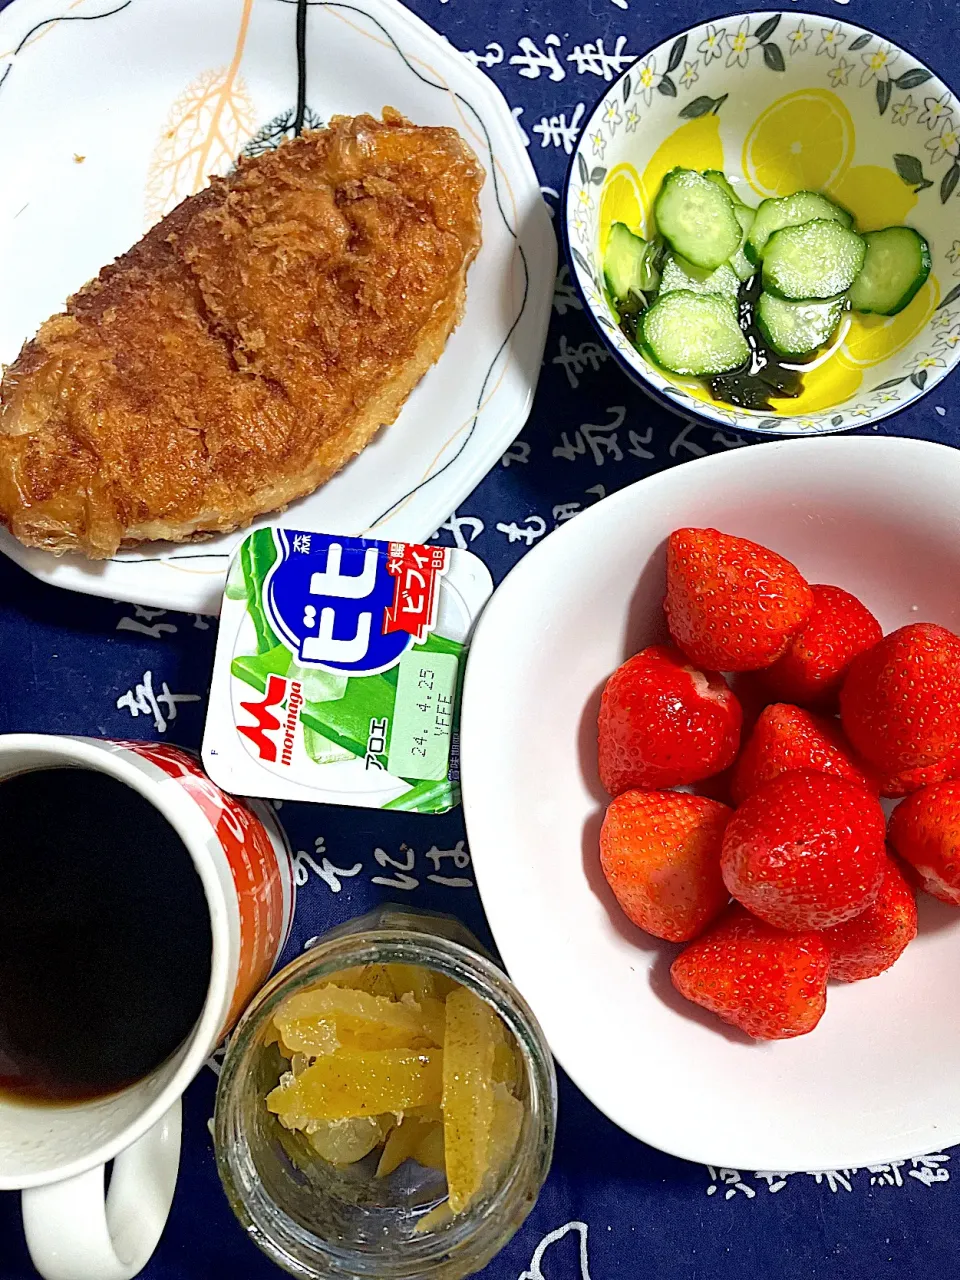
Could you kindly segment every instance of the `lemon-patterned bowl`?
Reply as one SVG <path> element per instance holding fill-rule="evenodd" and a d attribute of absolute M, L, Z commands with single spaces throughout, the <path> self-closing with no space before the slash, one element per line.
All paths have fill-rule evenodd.
<path fill-rule="evenodd" d="M 787 434 L 839 431 L 874 422 L 896 412 L 935 387 L 960 359 L 960 105 L 951 90 L 904 49 L 852 23 L 811 14 L 766 11 L 736 15 L 695 26 L 652 50 L 612 83 L 589 117 L 572 156 L 564 200 L 564 220 L 572 272 L 592 319 L 622 368 L 672 408 L 740 429 Z M 646 237 L 652 234 L 652 204 L 664 176 L 673 166 L 724 170 L 748 204 L 805 189 L 821 190 L 855 214 L 858 231 L 905 223 L 916 227 L 930 242 L 933 266 L 928 280 L 904 311 L 890 318 L 850 314 L 844 340 L 827 360 L 805 372 L 800 398 L 774 401 L 774 412 L 740 410 L 713 400 L 704 382 L 667 375 L 649 363 L 622 333 L 603 289 L 602 256 L 611 223 L 619 220 Z"/>

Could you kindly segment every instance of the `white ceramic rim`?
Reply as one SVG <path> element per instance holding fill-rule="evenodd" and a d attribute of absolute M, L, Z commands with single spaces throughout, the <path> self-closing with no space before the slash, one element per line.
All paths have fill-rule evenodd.
<path fill-rule="evenodd" d="M 203 886 L 209 912 L 212 938 L 211 976 L 203 1011 L 185 1048 L 180 1048 L 181 1062 L 167 1086 L 121 1134 L 102 1143 L 94 1152 L 62 1165 L 54 1175 L 44 1172 L 22 1177 L 6 1175 L 0 1169 L 0 1190 L 18 1190 L 68 1179 L 110 1161 L 155 1125 L 189 1086 L 218 1041 L 237 975 L 228 971 L 227 955 L 230 949 L 229 913 L 237 906 L 228 901 L 209 855 L 209 841 L 216 838 L 198 806 L 174 780 L 159 771 L 155 782 L 142 767 L 156 768 L 147 759 L 104 749 L 110 742 L 65 736 L 36 734 L 0 735 L 0 781 L 37 768 L 32 763 L 26 771 L 16 767 L 15 758 L 26 751 L 47 761 L 43 767 L 76 767 L 106 774 L 130 787 L 153 805 L 168 821 L 183 841 Z M 135 1090 L 141 1081 L 128 1087 Z M 162 779 L 168 786 L 156 785 Z"/>

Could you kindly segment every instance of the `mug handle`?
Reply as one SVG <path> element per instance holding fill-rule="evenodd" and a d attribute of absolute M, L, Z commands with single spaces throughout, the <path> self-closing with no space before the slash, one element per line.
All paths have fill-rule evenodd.
<path fill-rule="evenodd" d="M 164 1116 L 135 1143 L 116 1157 L 109 1188 L 105 1196 L 105 1166 L 101 1165 L 69 1179 L 22 1191 L 22 1211 L 26 1240 L 33 1264 L 44 1280 L 131 1280 L 146 1264 L 155 1249 L 169 1214 L 178 1172 L 181 1140 L 181 1103 L 179 1098 Z"/>

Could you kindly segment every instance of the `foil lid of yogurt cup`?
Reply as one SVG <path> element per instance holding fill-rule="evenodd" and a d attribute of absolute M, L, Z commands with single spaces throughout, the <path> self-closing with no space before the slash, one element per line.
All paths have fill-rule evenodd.
<path fill-rule="evenodd" d="M 267 526 L 248 534 L 235 554 L 226 582 L 202 752 L 206 772 L 224 790 L 243 795 L 441 814 L 459 803 L 459 700 L 466 649 L 476 619 L 492 591 L 492 581 L 483 561 L 463 550 Z"/>

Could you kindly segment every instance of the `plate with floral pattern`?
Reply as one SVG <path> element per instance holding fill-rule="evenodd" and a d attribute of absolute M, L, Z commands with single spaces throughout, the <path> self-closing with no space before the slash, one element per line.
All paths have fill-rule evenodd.
<path fill-rule="evenodd" d="M 226 173 L 239 156 L 274 146 L 292 132 L 299 100 L 306 125 L 320 125 L 334 114 L 378 113 L 389 104 L 417 123 L 454 126 L 474 149 L 488 174 L 481 195 L 483 245 L 469 272 L 466 313 L 439 361 L 416 388 L 396 422 L 329 483 L 292 507 L 298 527 L 409 540 L 427 539 L 504 452 L 528 416 L 542 356 L 556 266 L 556 244 L 538 182 L 509 108 L 496 86 L 443 38 L 394 0 L 164 0 L 17 0 L 0 14 L 0 269 L 4 298 L 0 316 L 0 362 L 13 361 L 21 345 L 72 293 L 213 173 Z M 28 549 L 0 530 L 0 549 L 39 578 L 80 591 L 167 608 L 215 613 L 237 534 L 179 546 L 153 543 L 100 563 Z"/>
<path fill-rule="evenodd" d="M 621 368 L 670 408 L 738 429 L 784 434 L 833 432 L 880 421 L 932 390 L 960 359 L 960 103 L 946 84 L 902 47 L 853 23 L 813 14 L 765 11 L 734 15 L 693 26 L 644 55 L 611 84 L 587 120 L 570 162 L 563 216 L 573 277 L 595 324 Z M 822 191 L 855 214 L 857 229 L 867 231 L 904 223 L 915 226 L 930 242 L 934 267 L 926 283 L 900 315 L 889 317 L 852 315 L 835 355 L 805 373 L 801 397 L 774 401 L 774 412 L 741 410 L 714 401 L 700 380 L 675 378 L 647 362 L 620 329 L 602 285 L 602 252 L 611 223 L 621 221 L 640 234 L 651 234 L 652 204 L 664 175 L 674 166 L 725 171 L 746 204 L 808 188 Z"/>

